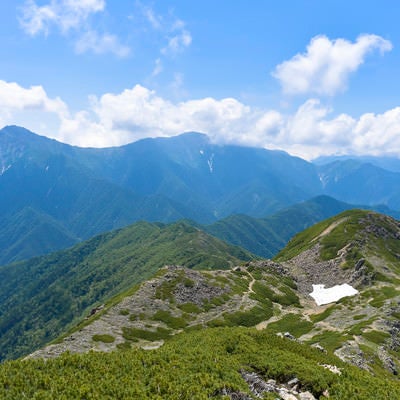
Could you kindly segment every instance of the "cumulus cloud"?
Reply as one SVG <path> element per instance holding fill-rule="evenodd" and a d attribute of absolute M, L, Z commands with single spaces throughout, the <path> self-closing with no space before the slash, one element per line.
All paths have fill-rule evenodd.
<path fill-rule="evenodd" d="M 400 107 L 381 114 L 365 114 L 356 119 L 347 114 L 334 115 L 333 110 L 325 106 L 317 99 L 309 99 L 304 103 L 291 115 L 285 115 L 276 110 L 255 109 L 233 98 L 215 99 L 211 97 L 181 102 L 172 102 L 161 97 L 154 91 L 137 84 L 132 88 L 116 94 L 107 93 L 99 97 L 92 97 L 90 113 L 79 114 L 79 118 L 64 119 L 60 132 L 62 139 L 75 144 L 96 146 L 118 145 L 146 137 L 171 136 L 187 131 L 206 132 L 215 143 L 230 143 L 286 150 L 291 153 L 309 159 L 325 154 L 383 154 L 389 152 L 400 152 Z M 78 139 L 75 132 L 81 133 Z"/>
<path fill-rule="evenodd" d="M 57 114 L 61 117 L 66 116 L 68 112 L 68 108 L 62 100 L 58 98 L 50 99 L 42 86 L 32 86 L 29 88 L 24 88 L 14 82 L 6 82 L 0 79 L 0 114 L 6 114 L 11 115 L 13 111 L 36 110 Z"/>
<path fill-rule="evenodd" d="M 47 121 L 49 115 L 58 121 L 56 129 L 45 128 L 37 132 L 67 143 L 87 147 L 101 147 L 122 145 L 145 137 L 172 136 L 188 131 L 196 131 L 208 134 L 215 143 L 225 143 L 247 145 L 285 150 L 292 154 L 309 159 L 328 154 L 362 154 L 366 155 L 393 154 L 400 152 L 400 106 L 380 114 L 367 113 L 355 118 L 347 114 L 335 115 L 333 110 L 325 106 L 318 99 L 310 99 L 305 102 L 291 115 L 286 115 L 276 110 L 253 108 L 233 98 L 216 99 L 211 97 L 180 102 L 173 102 L 160 96 L 154 91 L 140 85 L 125 90 L 120 93 L 107 93 L 97 97 L 91 97 L 89 107 L 74 114 L 70 112 L 67 105 L 60 98 L 50 98 L 42 86 L 23 87 L 15 83 L 0 81 L 0 122 L 4 124 L 25 123 L 17 118 L 30 111 L 40 115 L 42 121 Z M 37 126 L 24 125 L 34 131 Z"/>
<path fill-rule="evenodd" d="M 305 53 L 295 55 L 293 58 L 278 65 L 272 75 L 279 80 L 285 93 L 290 94 L 306 94 L 313 93 L 319 95 L 325 95 L 332 96 L 346 88 L 350 74 L 358 69 L 369 53 L 376 49 L 383 53 L 391 50 L 392 46 L 391 42 L 379 36 L 370 34 L 366 34 L 358 37 L 354 43 L 344 39 L 331 40 L 327 37 L 322 35 L 313 38 L 309 44 Z"/>
<path fill-rule="evenodd" d="M 60 121 L 70 117 L 68 107 L 59 97 L 54 98 L 50 98 L 42 86 L 33 86 L 25 88 L 14 82 L 7 82 L 0 79 L 0 125 L 17 124 L 24 126 L 33 130 L 46 128 L 47 123 L 52 124 L 53 120 L 58 126 Z M 50 137 L 58 137 L 56 132 L 44 131 Z"/>

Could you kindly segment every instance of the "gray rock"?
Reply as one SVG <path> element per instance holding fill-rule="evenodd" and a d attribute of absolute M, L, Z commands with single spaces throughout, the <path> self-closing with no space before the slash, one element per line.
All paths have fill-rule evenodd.
<path fill-rule="evenodd" d="M 299 399 L 302 400 L 316 400 L 316 399 L 313 395 L 313 394 L 307 391 L 305 392 L 303 392 L 299 394 Z"/>

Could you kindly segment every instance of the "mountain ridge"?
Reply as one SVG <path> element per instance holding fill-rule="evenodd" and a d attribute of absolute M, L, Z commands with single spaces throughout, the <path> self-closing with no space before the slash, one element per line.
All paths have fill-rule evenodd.
<path fill-rule="evenodd" d="M 104 300 L 119 293 L 148 278 L 164 265 L 177 262 L 190 268 L 227 268 L 232 264 L 253 258 L 251 254 L 241 249 L 227 244 L 183 222 L 166 225 L 146 222 L 139 222 L 131 226 L 100 235 L 66 250 L 0 267 L 0 301 L 2 312 L 0 323 L 0 335 L 1 359 L 18 356 L 31 347 L 41 345 L 59 335 L 71 324 Z"/>

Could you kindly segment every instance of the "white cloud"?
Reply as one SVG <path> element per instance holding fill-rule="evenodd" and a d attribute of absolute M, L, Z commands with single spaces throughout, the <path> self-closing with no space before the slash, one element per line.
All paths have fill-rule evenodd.
<path fill-rule="evenodd" d="M 278 65 L 272 75 L 279 80 L 285 93 L 290 94 L 305 94 L 312 93 L 320 95 L 327 95 L 332 96 L 346 88 L 349 77 L 351 73 L 357 70 L 364 61 L 367 54 L 376 49 L 383 53 L 392 49 L 392 45 L 390 41 L 386 40 L 379 36 L 370 34 L 360 35 L 354 43 L 344 39 L 331 40 L 325 36 L 318 36 L 313 38 L 309 44 L 305 53 L 296 55 L 291 59 Z"/>
<path fill-rule="evenodd" d="M 146 137 L 173 136 L 186 131 L 196 131 L 208 134 L 214 142 L 247 145 L 285 150 L 292 154 L 311 159 L 321 155 L 336 154 L 400 154 L 400 106 L 380 114 L 365 113 L 357 119 L 347 114 L 334 115 L 333 111 L 315 99 L 310 99 L 300 106 L 293 115 L 285 115 L 275 110 L 253 108 L 233 98 L 215 99 L 211 97 L 180 102 L 173 102 L 158 96 L 156 92 L 139 85 L 116 94 L 106 93 L 99 97 L 91 97 L 89 107 L 74 114 L 70 112 L 67 105 L 60 98 L 50 98 L 42 86 L 23 87 L 15 83 L 0 81 L 0 124 L 20 124 L 37 132 L 70 144 L 88 147 L 101 147 L 122 145 Z M 32 122 L 27 123 L 27 115 L 32 115 L 35 114 L 36 125 Z"/>
<path fill-rule="evenodd" d="M 68 112 L 68 109 L 66 105 L 61 99 L 57 98 L 53 99 L 49 98 L 42 86 L 32 86 L 27 89 L 22 87 L 16 83 L 12 82 L 11 83 L 0 80 L 0 114 L 7 114 L 11 115 L 13 111 L 34 110 L 42 111 L 56 114 L 60 116 L 66 116 Z"/>
<path fill-rule="evenodd" d="M 215 143 L 231 143 L 279 149 L 310 159 L 325 154 L 380 154 L 400 152 L 400 107 L 381 114 L 364 114 L 358 120 L 347 114 L 333 115 L 333 111 L 321 104 L 319 100 L 311 99 L 302 104 L 293 115 L 285 115 L 275 110 L 256 109 L 244 104 L 233 98 L 220 99 L 206 98 L 181 102 L 172 102 L 159 96 L 155 92 L 139 85 L 117 94 L 108 93 L 92 99 L 91 114 L 80 115 L 79 124 L 74 122 L 73 130 L 67 127 L 71 122 L 63 124 L 62 132 L 64 140 L 77 144 L 76 132 L 82 132 L 78 144 L 82 144 L 85 137 L 90 137 L 93 142 L 85 141 L 85 145 L 99 146 L 124 144 L 144 137 L 171 136 L 187 131 L 195 131 L 207 133 Z"/>
<path fill-rule="evenodd" d="M 106 5 L 105 0 L 52 0 L 43 6 L 38 6 L 34 0 L 27 0 L 21 9 L 20 25 L 27 34 L 33 36 L 43 33 L 46 35 L 53 29 L 57 29 L 65 36 L 71 36 L 76 40 L 75 47 L 75 51 L 79 54 L 89 51 L 98 54 L 112 53 L 119 57 L 127 57 L 130 53 L 130 48 L 120 43 L 119 38 L 115 35 L 108 33 L 100 33 L 92 29 L 90 25 L 89 19 L 91 15 L 104 11 Z"/>
<path fill-rule="evenodd" d="M 147 20 L 153 28 L 153 29 L 160 30 L 163 28 L 163 20 L 162 16 L 156 15 L 153 9 L 147 6 L 147 7 L 140 4 L 138 5 L 142 7 L 142 11 Z"/>
<path fill-rule="evenodd" d="M 190 32 L 185 29 L 182 29 L 176 34 L 172 36 L 168 39 L 168 43 L 165 47 L 160 50 L 163 55 L 175 55 L 183 51 L 191 45 L 192 39 Z"/>
<path fill-rule="evenodd" d="M 163 70 L 163 66 L 162 62 L 160 58 L 159 58 L 157 59 L 156 59 L 154 68 L 152 72 L 152 76 L 156 76 L 160 74 Z"/>
<path fill-rule="evenodd" d="M 25 88 L 14 82 L 6 82 L 0 79 L 0 125 L 17 124 L 29 128 L 38 132 L 42 131 L 50 137 L 59 137 L 55 131 L 46 130 L 54 121 L 56 129 L 62 120 L 69 117 L 69 113 L 67 105 L 59 98 L 50 98 L 42 86 L 33 86 Z"/>
<path fill-rule="evenodd" d="M 192 36 L 184 21 L 176 17 L 172 11 L 170 11 L 166 14 L 158 14 L 149 6 L 137 1 L 136 6 L 140 14 L 144 17 L 146 24 L 156 35 L 159 41 L 163 43 L 159 51 L 159 55 L 155 62 L 155 67 L 151 75 L 154 77 L 163 72 L 166 59 L 174 57 L 183 52 L 188 48 L 189 48 L 192 42 Z"/>
<path fill-rule="evenodd" d="M 63 33 L 67 33 L 69 30 L 79 28 L 88 18 L 91 14 L 103 11 L 105 7 L 105 0 L 52 0 L 47 4 L 39 7 L 34 0 L 27 0 L 21 8 L 22 16 L 21 14 L 20 22 L 23 29 L 31 36 L 44 32 L 46 35 L 53 26 L 58 27 Z"/>
<path fill-rule="evenodd" d="M 86 51 L 91 51 L 95 54 L 113 53 L 117 56 L 122 58 L 127 57 L 130 53 L 130 48 L 121 44 L 117 36 L 110 34 L 103 34 L 101 35 L 95 31 L 90 30 L 84 33 L 75 44 L 75 48 L 78 54 L 88 52 Z"/>

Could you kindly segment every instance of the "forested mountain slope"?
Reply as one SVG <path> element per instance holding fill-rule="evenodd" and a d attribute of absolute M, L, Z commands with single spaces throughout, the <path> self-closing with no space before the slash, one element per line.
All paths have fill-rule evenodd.
<path fill-rule="evenodd" d="M 164 265 L 175 263 L 191 268 L 227 268 L 252 257 L 249 253 L 212 237 L 200 230 L 184 223 L 168 225 L 141 222 L 123 229 L 100 235 L 67 250 L 13 264 L 0 267 L 0 337 L 1 359 L 23 355 L 55 338 L 67 329 L 67 327 L 83 318 L 93 308 L 111 297 L 131 288 L 136 284 L 148 278 Z"/>

